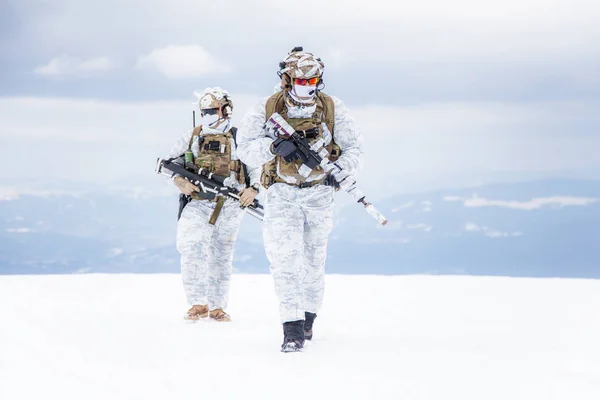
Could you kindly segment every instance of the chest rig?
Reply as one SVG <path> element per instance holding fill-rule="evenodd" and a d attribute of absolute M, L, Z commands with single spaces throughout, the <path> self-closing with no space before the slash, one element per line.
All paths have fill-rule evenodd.
<path fill-rule="evenodd" d="M 195 170 L 203 169 L 213 174 L 228 178 L 233 171 L 235 178 L 240 184 L 247 184 L 247 178 L 245 169 L 240 160 L 232 160 L 232 138 L 235 144 L 235 136 L 237 129 L 232 127 L 230 131 L 220 134 L 201 135 L 202 125 L 194 129 L 188 145 L 188 152 L 191 152 L 192 146 L 195 139 L 197 136 L 199 148 L 197 156 L 193 159 L 193 166 Z M 194 193 L 191 198 L 198 199 L 214 200 L 214 195 L 203 193 Z"/>
<path fill-rule="evenodd" d="M 279 113 L 301 136 L 307 137 L 311 145 L 324 136 L 322 124 L 324 123 L 331 134 L 331 142 L 325 146 L 330 155 L 329 160 L 336 161 L 340 154 L 340 147 L 334 143 L 334 103 L 331 97 L 323 93 L 319 92 L 317 96 L 315 110 L 312 116 L 308 118 L 292 118 L 288 117 L 287 107 L 285 103 L 284 92 L 280 91 L 269 98 L 266 104 L 266 121 L 275 113 Z M 261 183 L 266 189 L 275 183 L 284 183 L 301 187 L 308 187 L 323 183 L 325 178 L 307 181 L 307 179 L 298 172 L 303 163 L 300 159 L 288 163 L 278 154 L 274 159 L 263 165 Z M 307 177 L 312 177 L 325 174 L 323 169 L 318 165 Z"/>

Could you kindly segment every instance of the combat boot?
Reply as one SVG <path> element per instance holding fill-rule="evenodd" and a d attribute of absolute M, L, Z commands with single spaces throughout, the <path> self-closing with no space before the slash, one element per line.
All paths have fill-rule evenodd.
<path fill-rule="evenodd" d="M 208 307 L 209 306 L 203 305 L 193 305 L 187 312 L 187 313 L 184 317 L 184 319 L 188 320 L 195 321 L 199 320 L 201 318 L 205 318 L 207 317 L 209 312 Z"/>
<path fill-rule="evenodd" d="M 210 318 L 220 322 L 229 322 L 232 320 L 231 319 L 230 315 L 226 313 L 223 309 L 219 308 L 213 310 L 211 310 L 209 314 Z"/>
<path fill-rule="evenodd" d="M 281 347 L 281 352 L 294 352 L 301 351 L 304 345 L 304 320 L 299 320 L 297 321 L 285 322 L 283 325 L 284 341 Z"/>
<path fill-rule="evenodd" d="M 312 329 L 314 321 L 317 316 L 317 314 L 315 313 L 305 312 L 304 333 L 304 338 L 307 340 L 312 340 L 313 335 L 313 331 Z"/>

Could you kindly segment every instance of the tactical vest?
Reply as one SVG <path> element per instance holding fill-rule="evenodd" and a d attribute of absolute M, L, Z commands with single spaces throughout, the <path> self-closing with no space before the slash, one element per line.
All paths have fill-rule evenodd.
<path fill-rule="evenodd" d="M 231 139 L 235 139 L 236 127 L 227 132 L 222 134 L 201 135 L 202 126 L 194 128 L 187 150 L 190 152 L 195 138 L 198 137 L 199 150 L 197 155 L 194 160 L 194 166 L 198 169 L 204 169 L 213 174 L 225 177 L 229 177 L 232 170 L 236 180 L 242 184 L 248 184 L 247 175 L 244 167 L 240 160 L 231 160 L 232 148 Z M 200 199 L 211 199 L 215 196 L 203 196 L 201 192 L 199 197 L 196 193 L 191 198 Z"/>
<path fill-rule="evenodd" d="M 319 138 L 323 138 L 323 130 L 322 123 L 324 123 L 331 134 L 331 142 L 324 147 L 330 153 L 329 159 L 333 161 L 337 160 L 341 152 L 339 146 L 334 143 L 334 103 L 331 97 L 323 93 L 318 92 L 315 111 L 310 118 L 289 118 L 287 114 L 287 108 L 284 97 L 284 92 L 280 91 L 269 98 L 266 104 L 266 116 L 265 121 L 269 119 L 276 111 L 298 132 L 315 130 L 317 134 L 309 138 L 310 145 L 316 142 Z M 261 179 L 261 183 L 266 189 L 275 183 L 285 183 L 302 187 L 308 187 L 323 183 L 325 178 L 309 181 L 297 172 L 302 165 L 302 160 L 297 160 L 290 162 L 286 162 L 281 156 L 277 155 L 274 159 L 263 165 Z M 318 166 L 310 173 L 309 177 L 324 174 L 322 167 Z M 280 175 L 287 177 L 291 182 L 281 178 Z"/>

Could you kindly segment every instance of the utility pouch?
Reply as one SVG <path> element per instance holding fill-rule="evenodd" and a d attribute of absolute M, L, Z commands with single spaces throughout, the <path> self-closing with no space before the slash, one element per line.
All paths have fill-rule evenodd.
<path fill-rule="evenodd" d="M 212 141 L 208 141 L 208 143 L 204 144 L 204 150 L 209 151 L 220 151 L 221 149 L 221 143 L 222 142 L 210 140 Z"/>

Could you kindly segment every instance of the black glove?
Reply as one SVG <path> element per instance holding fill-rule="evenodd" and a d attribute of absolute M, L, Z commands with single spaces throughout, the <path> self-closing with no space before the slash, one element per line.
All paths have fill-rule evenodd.
<path fill-rule="evenodd" d="M 299 159 L 300 155 L 298 153 L 298 149 L 296 145 L 292 142 L 288 140 L 281 138 L 277 138 L 272 144 L 272 149 L 274 153 L 281 156 L 287 162 L 291 162 L 295 160 Z"/>
<path fill-rule="evenodd" d="M 330 174 L 328 174 L 325 179 L 325 185 L 333 187 L 336 191 L 340 189 L 340 186 L 336 179 Z"/>

